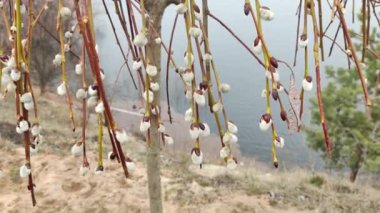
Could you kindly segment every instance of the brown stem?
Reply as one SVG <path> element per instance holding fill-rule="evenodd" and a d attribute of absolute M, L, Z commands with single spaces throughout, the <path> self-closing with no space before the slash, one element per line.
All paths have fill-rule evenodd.
<path fill-rule="evenodd" d="M 363 34 L 362 41 L 362 55 L 361 62 L 364 63 L 365 63 L 366 47 L 366 36 L 367 38 L 366 31 L 366 25 L 367 17 L 366 19 L 367 14 L 366 7 L 366 0 L 362 0 L 362 13 L 361 11 L 362 19 L 362 36 Z"/>
<path fill-rule="evenodd" d="M 304 1 L 300 0 L 298 8 L 299 8 L 298 13 L 297 26 L 297 30 L 296 41 L 295 50 L 293 66 L 295 67 L 296 65 L 298 49 L 299 49 L 298 45 L 299 41 L 300 25 L 302 4 L 302 2 Z"/>
<path fill-rule="evenodd" d="M 318 40 L 318 34 L 319 32 L 316 18 L 314 5 L 315 4 L 311 3 L 311 11 L 313 24 L 314 36 L 314 59 L 316 75 L 317 91 L 317 98 L 319 107 L 321 123 L 324 135 L 326 148 L 327 152 L 330 153 L 330 142 L 328 132 L 327 125 L 324 112 L 322 97 L 320 73 L 319 49 Z"/>
<path fill-rule="evenodd" d="M 23 133 L 24 140 L 24 144 L 25 150 L 26 161 L 30 166 L 31 167 L 30 148 L 30 134 L 29 130 Z M 32 172 L 31 172 L 28 177 L 28 189 L 29 189 L 31 193 L 32 203 L 34 207 L 37 204 L 34 192 L 34 185 L 33 181 Z M 27 92 L 28 90 L 28 86 L 27 81 L 29 73 L 25 73 L 24 84 L 24 91 Z M 23 119 L 29 122 L 28 119 L 28 111 L 24 108 L 26 107 L 22 107 Z"/>
<path fill-rule="evenodd" d="M 374 17 L 375 17 L 379 27 L 380 27 L 380 20 L 377 14 L 375 7 L 375 3 L 371 1 L 368 1 L 371 3 L 372 7 L 372 11 L 374 15 Z"/>
<path fill-rule="evenodd" d="M 352 53 L 352 54 L 357 70 L 361 83 L 362 88 L 365 99 L 366 104 L 367 106 L 371 106 L 372 105 L 371 101 L 368 96 L 367 86 L 366 85 L 361 66 L 360 65 L 358 58 L 356 54 L 355 48 L 352 42 L 346 22 L 342 9 L 342 7 L 341 3 L 337 0 L 335 0 L 335 5 L 337 6 L 337 10 L 339 15 L 341 24 L 343 29 L 344 34 L 347 40 L 348 46 Z"/>
<path fill-rule="evenodd" d="M 322 61 L 324 61 L 324 51 L 323 38 L 322 34 L 323 36 L 323 25 L 322 10 L 323 10 L 322 7 L 322 0 L 318 0 L 318 5 L 319 21 L 319 28 L 320 42 L 319 40 L 320 44 L 321 58 Z"/>
<path fill-rule="evenodd" d="M 170 123 L 172 124 L 173 119 L 171 113 L 170 103 L 169 88 L 169 73 L 170 59 L 172 50 L 172 46 L 174 35 L 175 30 L 178 19 L 178 14 L 176 14 L 173 26 L 171 33 L 169 45 L 167 62 L 166 65 L 166 88 L 167 102 L 168 108 L 167 110 L 169 118 Z"/>
<path fill-rule="evenodd" d="M 83 153 L 83 165 L 88 165 L 88 162 L 86 154 L 86 128 L 87 102 L 85 98 L 82 101 L 82 135 Z M 85 75 L 86 66 L 85 55 L 85 46 L 83 43 L 81 59 L 82 69 L 82 85 L 83 89 L 87 89 L 87 85 Z"/>
<path fill-rule="evenodd" d="M 260 60 L 256 54 L 252 52 L 252 51 L 237 35 L 225 24 L 218 18 L 215 16 L 210 12 L 209 11 L 208 15 L 217 22 L 231 34 L 246 50 L 253 56 L 262 67 L 265 67 L 264 63 Z"/>
<path fill-rule="evenodd" d="M 79 25 L 81 29 L 81 33 L 83 37 L 83 40 L 85 44 L 92 71 L 98 85 L 98 91 L 104 105 L 106 117 L 108 119 L 112 134 L 115 140 L 116 149 L 120 159 L 124 172 L 125 176 L 128 177 L 129 175 L 126 165 L 124 153 L 123 153 L 120 142 L 115 138 L 115 129 L 116 125 L 114 121 L 106 95 L 104 88 L 103 82 L 101 78 L 99 63 L 99 59 L 95 49 L 94 40 L 92 35 L 91 30 L 87 17 L 82 17 L 79 7 L 79 0 L 75 0 L 75 8 Z"/>
<path fill-rule="evenodd" d="M 108 8 L 105 2 L 105 0 L 102 0 L 103 5 L 105 10 L 110 23 L 112 28 L 115 39 L 121 53 L 125 63 L 126 63 L 127 65 L 128 61 L 124 52 L 123 48 L 122 48 L 118 37 L 116 31 L 114 24 L 108 10 Z M 135 89 L 137 89 L 137 85 L 130 69 L 128 70 L 131 78 L 134 85 Z"/>
<path fill-rule="evenodd" d="M 335 45 L 336 43 L 337 45 L 336 40 L 338 35 L 341 28 L 341 25 L 339 25 L 335 33 L 334 37 L 332 41 L 332 43 L 330 47 L 329 54 L 328 56 L 330 57 L 332 53 L 333 49 Z"/>
<path fill-rule="evenodd" d="M 46 28 L 42 22 L 39 21 L 41 20 L 37 20 L 38 25 L 52 38 L 58 43 L 59 43 L 59 39 L 51 32 Z M 78 59 L 80 59 L 80 56 L 79 56 L 74 52 L 70 49 L 69 51 L 71 55 Z"/>
<path fill-rule="evenodd" d="M 131 38 L 126 27 L 126 25 L 122 18 L 120 10 L 118 5 L 116 1 L 114 2 L 115 6 L 115 10 L 118 17 L 119 21 L 127 40 L 129 48 L 132 50 L 132 54 L 133 60 L 137 60 L 138 58 L 138 53 L 136 49 L 134 49 L 134 45 L 132 44 L 133 36 L 131 40 Z M 144 79 L 140 68 L 138 71 L 137 70 L 139 76 L 140 82 L 143 86 L 141 87 L 145 87 L 144 80 L 142 79 Z"/>

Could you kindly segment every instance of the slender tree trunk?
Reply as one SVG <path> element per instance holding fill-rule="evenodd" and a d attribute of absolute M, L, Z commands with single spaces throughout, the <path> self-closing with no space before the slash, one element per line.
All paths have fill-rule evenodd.
<path fill-rule="evenodd" d="M 148 186 L 150 205 L 150 213 L 159 213 L 163 212 L 162 194 L 161 189 L 160 166 L 160 140 L 161 136 L 158 130 L 158 118 L 155 116 L 151 116 L 151 125 L 150 132 L 151 142 L 147 148 L 147 168 Z M 161 33 L 161 23 L 165 8 L 167 6 L 166 1 L 146 0 L 145 3 L 145 7 L 150 16 L 150 19 L 153 20 L 153 26 L 160 35 Z M 161 84 L 160 80 L 161 66 L 161 45 L 155 43 L 156 35 L 150 31 L 149 36 L 150 36 L 148 45 L 146 49 L 147 56 L 150 64 L 154 64 L 158 68 L 159 74 L 152 80 Z M 154 105 L 159 106 L 160 104 L 160 91 L 156 91 L 154 98 Z"/>
<path fill-rule="evenodd" d="M 353 165 L 351 167 L 350 180 L 351 182 L 355 182 L 359 171 L 361 167 L 363 160 L 364 162 L 363 156 L 364 158 L 363 145 L 358 143 L 355 149 L 355 161 Z"/>

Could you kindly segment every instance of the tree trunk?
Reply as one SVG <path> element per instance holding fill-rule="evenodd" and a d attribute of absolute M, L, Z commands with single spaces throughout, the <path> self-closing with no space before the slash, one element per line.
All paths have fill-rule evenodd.
<path fill-rule="evenodd" d="M 364 160 L 363 157 L 364 152 L 363 151 L 363 145 L 358 143 L 355 149 L 355 153 L 354 160 L 355 161 L 351 166 L 350 180 L 351 182 L 355 182 L 359 171 L 361 167 L 363 160 Z"/>
<path fill-rule="evenodd" d="M 156 116 L 151 116 L 151 125 L 150 132 L 151 142 L 147 148 L 147 168 L 148 186 L 150 206 L 150 213 L 159 213 L 163 212 L 163 207 L 161 187 L 160 168 L 160 141 L 161 135 L 158 131 L 157 118 Z M 153 21 L 153 26 L 160 35 L 161 37 L 161 23 L 165 8 L 167 6 L 166 1 L 146 0 L 145 3 L 145 7 L 150 17 Z M 160 79 L 161 67 L 161 45 L 155 44 L 155 37 L 154 33 L 150 32 L 149 37 L 149 42 L 146 48 L 147 59 L 149 57 L 150 64 L 154 64 L 157 68 L 159 74 L 154 78 L 152 80 L 159 83 L 161 85 Z M 154 105 L 160 106 L 160 91 L 154 92 Z"/>
<path fill-rule="evenodd" d="M 359 168 L 352 168 L 351 171 L 350 176 L 350 180 L 351 182 L 355 182 L 357 177 L 358 171 L 359 173 Z"/>

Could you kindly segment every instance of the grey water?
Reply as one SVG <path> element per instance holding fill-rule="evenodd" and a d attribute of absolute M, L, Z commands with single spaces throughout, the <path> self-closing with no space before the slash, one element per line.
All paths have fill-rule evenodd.
<path fill-rule="evenodd" d="M 211 50 L 219 72 L 223 82 L 230 84 L 232 89 L 224 98 L 225 105 L 229 118 L 235 122 L 239 128 L 238 134 L 240 147 L 242 154 L 256 159 L 271 164 L 271 132 L 260 132 L 258 125 L 259 118 L 265 111 L 265 100 L 261 96 L 261 92 L 265 87 L 265 72 L 250 54 L 224 29 L 210 18 L 209 31 Z M 291 64 L 293 63 L 296 38 L 297 19 L 296 12 L 299 1 L 291 0 L 281 1 L 270 0 L 263 2 L 275 12 L 275 19 L 270 22 L 263 22 L 264 35 L 270 50 L 275 57 Z M 301 133 L 289 134 L 285 125 L 279 117 L 279 107 L 277 103 L 272 102 L 277 131 L 285 140 L 286 146 L 278 151 L 278 158 L 283 165 L 319 168 L 323 165 L 318 153 L 308 148 L 305 135 Z M 100 1 L 95 1 L 96 19 L 96 28 L 101 34 L 97 41 L 100 48 L 101 63 L 106 72 L 107 82 L 110 86 L 115 82 L 116 76 L 123 62 L 122 57 L 116 44 L 112 30 Z M 209 6 L 211 12 L 225 23 L 247 44 L 251 46 L 256 35 L 251 17 L 243 15 L 243 1 L 229 0 L 209 0 Z M 181 82 L 178 76 L 171 69 L 170 78 L 171 105 L 177 112 L 184 113 L 188 107 L 188 103 L 184 96 Z M 186 49 L 186 39 L 183 19 L 179 19 L 173 42 L 174 57 L 179 66 L 184 66 L 183 55 Z M 133 89 L 131 80 L 124 67 L 116 87 L 120 97 L 131 99 L 136 99 L 137 91 Z M 325 50 L 326 60 L 321 64 L 323 81 L 323 68 L 330 66 L 338 67 L 347 66 L 347 60 L 344 54 L 335 48 L 332 57 L 328 59 L 327 55 L 331 42 L 325 38 Z M 163 19 L 162 30 L 162 40 L 168 44 L 175 15 L 175 6 L 170 6 L 167 10 Z M 296 84 L 300 89 L 304 71 L 303 52 L 299 51 L 297 65 L 294 69 L 296 77 Z M 113 8 L 113 1 L 106 1 L 117 29 L 120 39 L 124 37 Z M 287 87 L 289 82 L 290 71 L 284 66 L 279 69 L 281 82 Z M 210 124 L 213 131 L 217 132 L 211 115 L 205 107 L 201 112 L 202 118 Z M 310 107 L 307 100 L 302 124 L 309 125 Z M 333 37 L 338 25 L 336 20 L 327 34 Z M 311 72 L 314 77 L 312 56 L 308 58 Z M 324 2 L 323 13 L 330 13 L 330 7 Z M 315 89 L 310 93 L 306 93 L 306 100 L 316 95 Z M 127 53 L 127 43 L 121 39 L 123 48 Z M 342 43 L 343 34 L 339 33 L 337 41 Z M 328 24 L 329 20 L 324 20 L 324 27 Z M 351 15 L 347 14 L 347 20 L 351 20 Z M 163 80 L 160 88 L 165 88 Z M 308 32 L 312 35 L 311 26 Z M 162 62 L 166 62 L 165 54 Z M 201 73 L 198 66 L 196 72 Z M 355 29 L 360 25 L 354 24 Z M 346 11 L 350 11 L 350 4 Z M 287 108 L 289 104 L 285 101 Z M 311 18 L 308 23 L 311 25 Z M 163 100 L 167 98 L 163 95 Z M 284 96 L 282 100 L 287 100 Z"/>

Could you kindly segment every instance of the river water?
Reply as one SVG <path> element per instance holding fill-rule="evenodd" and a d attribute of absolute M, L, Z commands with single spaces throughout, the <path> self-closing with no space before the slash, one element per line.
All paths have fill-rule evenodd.
<path fill-rule="evenodd" d="M 242 154 L 271 164 L 271 132 L 261 132 L 258 127 L 259 118 L 265 111 L 265 100 L 261 96 L 261 92 L 265 85 L 265 75 L 263 70 L 247 51 L 220 26 L 214 21 L 210 19 L 210 27 L 209 31 L 212 51 L 218 70 L 223 81 L 230 84 L 232 88 L 231 92 L 224 96 L 225 105 L 230 119 L 234 121 L 239 127 L 239 143 Z M 294 0 L 279 1 L 269 0 L 264 3 L 275 12 L 275 19 L 270 22 L 263 22 L 264 35 L 271 51 L 276 58 L 292 63 L 294 58 L 294 50 L 297 22 L 296 12 L 298 1 Z M 322 163 L 317 153 L 308 148 L 305 140 L 305 136 L 301 133 L 289 134 L 285 123 L 281 122 L 278 111 L 278 104 L 272 104 L 278 133 L 285 138 L 286 147 L 278 151 L 278 157 L 283 165 L 309 166 L 320 169 Z M 115 81 L 116 75 L 123 61 L 115 41 L 113 33 L 100 1 L 95 1 L 96 14 L 96 28 L 99 33 L 98 44 L 100 48 L 101 62 L 107 74 L 107 82 L 110 86 Z M 243 14 L 243 1 L 231 0 L 209 0 L 210 11 L 225 22 L 246 44 L 251 44 L 256 35 L 251 18 Z M 182 86 L 179 77 L 171 70 L 170 89 L 172 95 L 171 104 L 176 111 L 183 113 L 189 106 L 184 96 Z M 186 49 L 185 33 L 183 20 L 179 19 L 174 42 L 174 55 L 179 65 L 183 65 L 183 54 Z M 123 98 L 134 99 L 137 93 L 132 87 L 127 72 L 123 69 L 115 91 Z M 175 9 L 172 5 L 167 10 L 163 20 L 162 39 L 167 45 L 175 14 Z M 346 57 L 336 48 L 333 53 L 334 58 L 328 58 L 321 64 L 322 72 L 326 66 L 347 66 Z M 296 74 L 296 83 L 300 89 L 303 73 L 303 52 L 299 52 L 297 65 L 294 69 Z M 279 70 L 281 81 L 287 88 L 289 81 L 290 71 L 282 65 Z M 210 124 L 215 133 L 215 126 L 212 117 L 205 108 L 201 110 L 202 117 Z M 113 2 L 108 0 L 108 5 L 118 30 L 118 34 L 122 37 L 122 32 L 113 11 Z M 306 103 L 303 123 L 309 125 L 310 110 L 308 100 Z M 337 27 L 336 22 L 328 33 L 333 36 Z M 306 99 L 315 96 L 315 89 L 310 93 L 306 94 Z M 324 13 L 331 13 L 329 8 L 324 1 Z M 310 56 L 310 70 L 313 70 L 314 64 Z M 324 41 L 328 49 L 331 43 L 328 39 Z M 126 43 L 122 42 L 123 47 L 127 51 Z M 338 41 L 343 41 L 340 33 Z M 329 20 L 324 20 L 325 27 Z M 349 14 L 346 19 L 352 20 Z M 313 34 L 310 28 L 309 33 Z M 287 109 L 289 106 L 286 100 Z"/>

